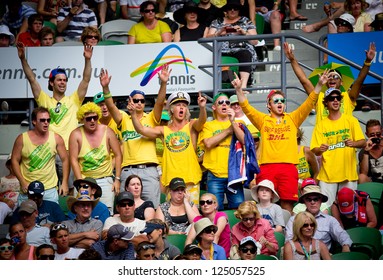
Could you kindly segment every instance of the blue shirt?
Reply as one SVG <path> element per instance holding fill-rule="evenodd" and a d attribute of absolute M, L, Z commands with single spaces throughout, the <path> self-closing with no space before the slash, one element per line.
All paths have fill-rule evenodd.
<path fill-rule="evenodd" d="M 213 256 L 213 260 L 227 260 L 226 255 L 226 253 L 223 247 L 214 243 L 213 242 L 213 247 L 214 251 Z M 205 255 L 201 255 L 201 260 L 205 260 L 207 259 L 203 256 Z"/>
<path fill-rule="evenodd" d="M 110 216 L 110 213 L 108 207 L 103 203 L 99 201 L 95 207 L 92 211 L 91 216 L 94 219 L 100 220 L 104 225 L 106 219 Z M 73 219 L 77 216 L 75 214 L 70 211 L 69 210 L 68 215 L 69 219 Z"/>
<path fill-rule="evenodd" d="M 135 255 L 134 246 L 132 243 L 129 243 L 128 248 L 109 253 L 108 250 L 107 246 L 107 242 L 106 240 L 102 240 L 95 243 L 90 247 L 95 250 L 100 254 L 102 259 L 105 260 L 133 260 L 135 259 Z"/>

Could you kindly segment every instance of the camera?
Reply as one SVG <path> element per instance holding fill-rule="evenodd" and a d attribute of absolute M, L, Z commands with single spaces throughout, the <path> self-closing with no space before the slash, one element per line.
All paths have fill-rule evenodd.
<path fill-rule="evenodd" d="M 226 27 L 225 29 L 227 33 L 234 33 L 238 31 L 233 27 Z"/>
<path fill-rule="evenodd" d="M 381 138 L 371 138 L 372 143 L 376 144 L 380 144 Z"/>

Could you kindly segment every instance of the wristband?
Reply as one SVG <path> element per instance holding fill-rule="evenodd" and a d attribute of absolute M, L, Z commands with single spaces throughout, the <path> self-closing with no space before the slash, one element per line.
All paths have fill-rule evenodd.
<path fill-rule="evenodd" d="M 373 62 L 368 62 L 364 61 L 364 65 L 367 66 L 371 66 L 371 63 Z"/>
<path fill-rule="evenodd" d="M 121 182 L 121 178 L 116 176 L 114 178 L 119 181 Z"/>
<path fill-rule="evenodd" d="M 107 99 L 112 97 L 111 93 L 110 92 L 108 93 L 104 93 L 104 99 Z"/>

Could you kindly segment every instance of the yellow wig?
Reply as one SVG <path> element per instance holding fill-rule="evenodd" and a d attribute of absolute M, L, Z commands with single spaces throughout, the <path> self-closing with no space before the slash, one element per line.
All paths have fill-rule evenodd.
<path fill-rule="evenodd" d="M 81 106 L 77 113 L 77 118 L 80 123 L 88 113 L 95 113 L 97 114 L 99 119 L 100 119 L 102 115 L 100 107 L 93 102 L 89 102 Z"/>

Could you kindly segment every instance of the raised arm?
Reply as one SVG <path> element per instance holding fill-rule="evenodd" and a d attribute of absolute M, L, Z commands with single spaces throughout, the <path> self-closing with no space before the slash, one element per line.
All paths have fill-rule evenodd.
<path fill-rule="evenodd" d="M 29 83 L 31 87 L 34 98 L 34 99 L 38 99 L 41 91 L 41 87 L 39 83 L 37 82 L 36 77 L 33 71 L 27 61 L 25 55 L 25 47 L 23 43 L 19 42 L 16 46 L 18 51 L 18 55 L 21 62 L 22 67 L 27 79 L 28 79 Z"/>
<path fill-rule="evenodd" d="M 113 119 L 116 123 L 118 128 L 120 126 L 122 119 L 122 115 L 115 104 L 114 104 L 112 96 L 110 92 L 109 86 L 112 76 L 108 76 L 108 71 L 105 69 L 101 69 L 101 73 L 99 77 L 100 79 L 100 83 L 103 89 L 103 91 L 105 102 L 110 113 Z"/>
<path fill-rule="evenodd" d="M 366 49 L 366 58 L 364 62 L 364 64 L 357 78 L 353 84 L 349 92 L 349 96 L 352 102 L 356 102 L 356 100 L 358 97 L 360 93 L 361 88 L 366 77 L 369 71 L 371 63 L 375 56 L 376 52 L 376 47 L 374 42 L 371 42 L 369 46 L 369 50 L 367 51 Z"/>
<path fill-rule="evenodd" d="M 306 75 L 296 59 L 294 54 L 292 50 L 287 42 L 285 42 L 283 48 L 284 46 L 284 51 L 291 64 L 293 70 L 295 74 L 304 88 L 307 94 L 310 94 L 314 89 L 314 87 L 310 81 L 306 76 Z"/>
<path fill-rule="evenodd" d="M 78 95 L 81 102 L 83 101 L 86 95 L 89 84 L 91 77 L 91 60 L 93 52 L 93 47 L 90 45 L 84 45 L 84 53 L 85 63 L 83 73 L 83 77 L 78 87 Z"/>
<path fill-rule="evenodd" d="M 202 129 L 205 123 L 207 118 L 206 105 L 206 97 L 202 96 L 201 92 L 199 92 L 199 95 L 197 100 L 199 107 L 199 115 L 198 119 L 193 122 L 192 127 L 198 132 L 200 132 Z"/>
<path fill-rule="evenodd" d="M 160 81 L 160 88 L 158 92 L 158 96 L 154 106 L 153 111 L 155 119 L 158 123 L 160 122 L 163 108 L 165 100 L 166 100 L 166 89 L 170 74 L 172 70 L 170 69 L 168 64 L 164 64 L 162 68 L 158 75 L 158 77 Z"/>

